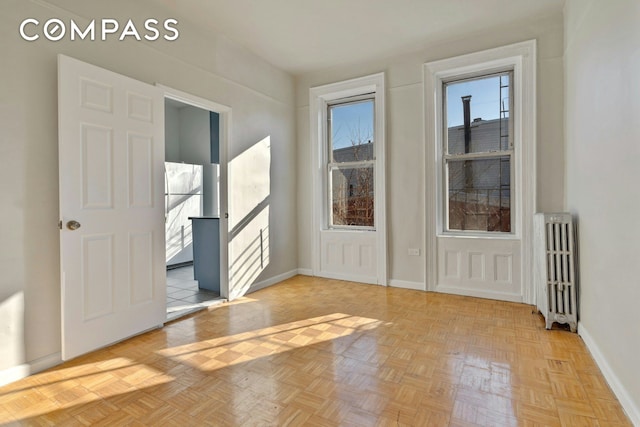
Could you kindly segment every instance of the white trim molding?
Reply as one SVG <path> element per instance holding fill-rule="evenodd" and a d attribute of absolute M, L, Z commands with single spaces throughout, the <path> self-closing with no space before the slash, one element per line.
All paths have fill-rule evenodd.
<path fill-rule="evenodd" d="M 436 292 L 446 293 L 450 294 L 466 296 L 512 302 L 522 303 L 522 296 L 518 294 L 512 294 L 503 292 L 485 291 L 481 291 L 474 289 L 469 289 L 451 286 L 441 285 L 437 285 Z"/>
<path fill-rule="evenodd" d="M 392 287 L 407 289 L 414 290 L 425 291 L 426 287 L 425 283 L 421 282 L 405 281 L 404 280 L 390 279 L 389 282 L 389 286 Z"/>
<path fill-rule="evenodd" d="M 231 214 L 230 206 L 228 202 L 228 189 L 231 188 L 228 173 L 228 152 L 231 140 L 232 118 L 232 111 L 231 107 L 185 92 L 157 83 L 156 86 L 163 90 L 165 99 L 170 99 L 206 110 L 218 113 L 220 117 L 219 166 L 220 164 L 220 182 L 227 185 L 220 185 L 219 193 L 220 201 L 220 256 L 220 291 L 221 297 L 228 299 L 230 286 L 229 281 L 229 270 L 228 265 L 231 258 L 229 240 L 228 218 Z"/>
<path fill-rule="evenodd" d="M 623 385 L 613 369 L 607 361 L 599 347 L 589 333 L 582 322 L 578 323 L 578 332 L 603 374 L 607 382 L 620 402 L 627 415 L 635 426 L 640 426 L 640 408 L 634 403 L 634 399 Z"/>
<path fill-rule="evenodd" d="M 521 240 L 521 267 L 520 272 L 522 296 L 520 300 L 533 305 L 535 296 L 532 280 L 532 253 L 533 217 L 536 210 L 536 40 L 523 42 L 423 64 L 425 161 L 426 178 L 425 213 L 425 244 L 426 252 L 425 275 L 428 291 L 444 291 L 438 284 L 438 237 L 443 235 L 443 221 L 444 211 L 440 212 L 443 198 L 443 175 L 441 142 L 443 137 L 442 115 L 443 101 L 442 87 L 444 82 L 453 78 L 471 77 L 506 69 L 512 69 L 514 74 L 514 138 L 518 145 L 514 148 L 515 176 L 515 193 L 512 197 L 512 213 L 516 216 L 514 233 L 502 238 Z"/>
<path fill-rule="evenodd" d="M 310 119 L 311 165 L 313 189 L 312 196 L 312 244 L 311 248 L 312 266 L 311 270 L 313 275 L 348 280 L 359 277 L 365 282 L 370 283 L 374 282 L 386 286 L 388 282 L 388 266 L 386 216 L 386 189 L 385 141 L 386 137 L 385 124 L 385 76 L 383 72 L 362 77 L 316 87 L 310 89 Z M 375 271 L 371 276 L 344 274 L 322 270 L 322 239 L 323 231 L 328 231 L 327 204 L 328 204 L 326 175 L 327 159 L 326 141 L 327 137 L 327 107 L 330 102 L 365 94 L 373 94 L 374 99 L 375 171 L 375 198 L 374 202 L 375 216 L 375 231 L 367 231 L 367 233 L 375 233 Z M 358 231 L 340 230 L 346 234 Z"/>
<path fill-rule="evenodd" d="M 369 284 L 376 285 L 378 284 L 376 279 L 367 276 L 363 276 L 355 274 L 336 273 L 326 272 L 321 272 L 313 276 L 318 277 L 334 280 L 346 281 L 364 284 Z"/>
<path fill-rule="evenodd" d="M 35 360 L 27 363 L 16 366 L 0 371 L 0 387 L 38 373 L 62 363 L 61 353 L 58 352 Z"/>
<path fill-rule="evenodd" d="M 308 276 L 313 276 L 313 271 L 312 269 L 302 268 L 298 268 L 297 270 L 297 274 L 299 275 Z"/>
<path fill-rule="evenodd" d="M 293 277 L 300 273 L 298 269 L 294 269 L 289 271 L 255 283 L 250 286 L 247 292 L 247 294 L 272 286 L 278 283 Z"/>

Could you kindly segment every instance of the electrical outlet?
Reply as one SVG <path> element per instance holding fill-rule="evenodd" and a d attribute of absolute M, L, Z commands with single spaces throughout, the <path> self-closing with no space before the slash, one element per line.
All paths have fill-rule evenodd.
<path fill-rule="evenodd" d="M 411 256 L 419 256 L 420 254 L 420 249 L 416 248 L 409 248 L 408 251 L 408 255 Z"/>

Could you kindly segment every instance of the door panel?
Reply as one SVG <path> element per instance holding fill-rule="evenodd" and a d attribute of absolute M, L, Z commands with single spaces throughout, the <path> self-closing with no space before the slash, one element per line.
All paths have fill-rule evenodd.
<path fill-rule="evenodd" d="M 144 208 L 153 208 L 153 202 L 154 188 L 153 181 L 153 172 L 154 166 L 153 149 L 154 141 L 150 136 L 146 135 L 128 134 L 128 165 L 129 187 L 129 207 Z"/>
<path fill-rule="evenodd" d="M 82 162 L 80 166 L 82 173 L 81 184 L 83 192 L 83 208 L 88 209 L 113 209 L 113 203 L 113 134 L 113 129 L 109 127 L 103 127 L 84 123 L 80 125 L 82 129 L 80 150 Z"/>
<path fill-rule="evenodd" d="M 95 319 L 113 313 L 114 277 L 114 263 L 113 250 L 114 234 L 104 234 L 102 235 L 81 236 L 82 251 L 81 255 L 82 263 L 82 271 L 80 279 L 84 296 L 83 302 L 84 306 L 83 321 Z"/>
<path fill-rule="evenodd" d="M 164 158 L 164 108 L 163 95 L 160 89 L 88 64 L 59 55 L 59 176 L 60 191 L 62 299 L 62 357 L 66 360 L 161 325 L 166 317 L 165 305 L 163 164 Z M 66 226 L 72 219 L 81 225 L 73 230 Z"/>

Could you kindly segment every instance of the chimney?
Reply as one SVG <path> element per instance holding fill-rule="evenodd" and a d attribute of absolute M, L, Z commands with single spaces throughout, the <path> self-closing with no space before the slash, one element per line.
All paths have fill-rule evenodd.
<path fill-rule="evenodd" d="M 470 108 L 471 94 L 466 96 L 462 96 L 463 109 L 464 123 L 464 134 L 465 148 L 464 153 L 469 153 L 471 140 L 471 115 Z"/>
<path fill-rule="evenodd" d="M 470 152 L 471 136 L 471 115 L 470 108 L 471 94 L 466 96 L 462 96 L 464 123 L 464 139 L 465 143 L 464 150 L 465 154 Z M 464 165 L 465 193 L 473 187 L 473 175 L 471 169 L 473 164 L 469 161 L 465 159 Z M 463 220 L 463 229 L 466 229 L 466 214 Z"/>

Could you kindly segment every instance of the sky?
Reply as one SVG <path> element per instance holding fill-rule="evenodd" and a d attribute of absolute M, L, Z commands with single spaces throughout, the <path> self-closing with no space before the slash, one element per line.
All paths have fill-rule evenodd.
<path fill-rule="evenodd" d="M 499 118 L 500 104 L 500 88 L 499 76 L 494 77 L 448 84 L 446 87 L 447 107 L 447 127 L 464 125 L 463 109 L 461 96 L 472 95 L 471 102 L 471 120 L 478 118 L 485 120 L 489 120 Z M 508 94 L 508 90 L 503 90 L 503 94 Z M 503 80 L 506 84 L 505 77 L 503 75 Z"/>
<path fill-rule="evenodd" d="M 446 86 L 447 108 L 447 127 L 463 125 L 464 121 L 461 96 L 471 95 L 471 120 L 478 118 L 489 120 L 498 118 L 500 109 L 500 85 L 499 76 L 468 81 L 456 83 L 451 83 Z M 373 109 L 373 101 L 358 102 L 331 107 L 332 119 L 333 150 L 351 146 L 353 140 L 360 140 L 363 144 L 369 139 L 373 139 L 374 118 Z M 504 90 L 503 94 L 507 94 L 509 90 Z M 503 76 L 503 81 L 507 83 L 504 79 L 508 77 Z M 508 103 L 508 98 L 504 99 Z"/>
<path fill-rule="evenodd" d="M 333 140 L 333 149 L 337 149 L 352 146 L 352 140 L 360 139 L 362 143 L 366 143 L 369 139 L 373 140 L 374 116 L 373 101 L 371 100 L 360 102 L 335 106 L 331 109 L 332 113 L 331 121 Z"/>

